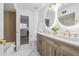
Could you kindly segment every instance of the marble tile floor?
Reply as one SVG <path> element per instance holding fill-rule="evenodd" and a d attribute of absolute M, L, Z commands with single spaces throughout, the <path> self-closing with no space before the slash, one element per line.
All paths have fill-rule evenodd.
<path fill-rule="evenodd" d="M 33 44 L 24 44 L 26 45 L 21 45 L 20 49 L 16 52 L 14 52 L 12 56 L 40 56 L 39 52 L 37 50 L 36 46 Z"/>

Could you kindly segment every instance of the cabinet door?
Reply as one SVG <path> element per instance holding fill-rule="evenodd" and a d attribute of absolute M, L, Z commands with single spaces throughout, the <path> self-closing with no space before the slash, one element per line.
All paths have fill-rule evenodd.
<path fill-rule="evenodd" d="M 37 49 L 39 52 L 39 36 L 37 34 Z"/>
<path fill-rule="evenodd" d="M 4 14 L 4 39 L 9 42 L 17 41 L 16 40 L 16 12 L 5 11 Z"/>
<path fill-rule="evenodd" d="M 40 54 L 43 55 L 43 42 L 42 37 L 39 41 L 40 46 L 39 44 L 40 51 Z"/>
<path fill-rule="evenodd" d="M 37 48 L 39 51 L 39 39 L 40 39 L 38 34 L 37 37 Z"/>
<path fill-rule="evenodd" d="M 42 36 L 38 35 L 37 38 L 38 38 L 37 43 L 37 47 L 39 52 L 42 56 L 46 56 L 47 50 L 46 46 L 47 48 L 46 42 L 47 44 L 47 38 L 46 38 Z"/>
<path fill-rule="evenodd" d="M 51 48 L 51 56 L 55 56 L 56 52 L 55 54 L 56 50 L 56 49 L 53 45 Z"/>
<path fill-rule="evenodd" d="M 57 49 L 56 52 L 56 56 L 71 56 L 71 54 L 66 51 L 62 49 Z"/>
<path fill-rule="evenodd" d="M 47 40 L 47 41 L 46 48 L 47 46 L 46 51 L 46 55 L 49 56 L 54 56 L 55 54 L 55 48 L 53 44 L 50 43 L 54 43 L 49 40 Z"/>
<path fill-rule="evenodd" d="M 44 57 L 46 54 L 46 39 L 47 38 L 43 37 L 42 42 L 42 51 Z"/>
<path fill-rule="evenodd" d="M 56 56 L 63 56 L 64 54 L 62 50 L 57 49 L 56 52 Z"/>
<path fill-rule="evenodd" d="M 51 54 L 51 48 L 50 44 L 47 43 L 46 54 L 48 56 L 52 55 Z"/>
<path fill-rule="evenodd" d="M 42 54 L 41 51 L 42 51 L 41 48 L 42 44 L 41 46 L 41 38 L 38 34 L 37 39 L 37 47 L 40 54 Z"/>

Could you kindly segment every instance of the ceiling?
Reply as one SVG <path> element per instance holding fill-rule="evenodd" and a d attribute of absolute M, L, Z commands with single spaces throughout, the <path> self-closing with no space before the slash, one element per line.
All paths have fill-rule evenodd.
<path fill-rule="evenodd" d="M 32 10 L 37 10 L 41 8 L 44 4 L 45 3 L 17 3 L 16 6 L 20 9 L 24 9 L 27 10 L 25 9 Z"/>
<path fill-rule="evenodd" d="M 25 9 L 29 10 L 33 10 L 31 11 L 36 10 L 37 10 L 41 8 L 45 3 L 17 3 L 15 4 L 18 9 L 24 9 L 27 10 Z M 16 11 L 15 7 L 13 3 L 4 3 L 4 10 L 9 11 Z"/>
<path fill-rule="evenodd" d="M 27 10 L 25 9 L 29 10 L 33 10 L 31 11 L 36 10 L 38 10 L 42 8 L 46 3 L 17 3 L 15 4 L 18 9 L 24 9 Z M 15 7 L 13 3 L 4 3 L 4 10 L 11 11 L 16 11 Z M 64 8 L 68 7 L 74 4 L 75 3 L 62 3 L 61 9 L 60 7 L 59 10 L 63 9 Z"/>

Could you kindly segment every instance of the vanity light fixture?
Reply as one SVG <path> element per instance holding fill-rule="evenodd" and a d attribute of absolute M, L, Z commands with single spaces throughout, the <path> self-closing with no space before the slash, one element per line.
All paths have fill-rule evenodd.
<path fill-rule="evenodd" d="M 61 3 L 51 3 L 49 7 L 49 10 L 54 11 L 55 11 L 55 6 L 59 7 L 57 8 L 61 7 Z"/>
<path fill-rule="evenodd" d="M 54 11 L 55 11 L 55 7 L 56 3 L 51 3 L 49 7 L 49 10 Z"/>

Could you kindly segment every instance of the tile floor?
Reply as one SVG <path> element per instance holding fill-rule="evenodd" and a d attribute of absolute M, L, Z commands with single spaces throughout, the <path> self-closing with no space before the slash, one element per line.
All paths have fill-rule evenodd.
<path fill-rule="evenodd" d="M 36 44 L 32 44 L 34 43 L 30 44 L 32 43 L 29 44 L 21 45 L 19 50 L 17 52 L 13 52 L 13 55 L 11 56 L 40 56 L 40 55 L 37 50 Z"/>

